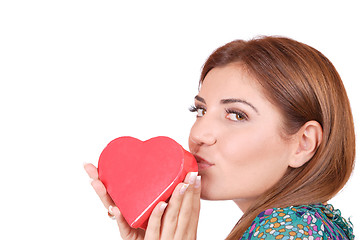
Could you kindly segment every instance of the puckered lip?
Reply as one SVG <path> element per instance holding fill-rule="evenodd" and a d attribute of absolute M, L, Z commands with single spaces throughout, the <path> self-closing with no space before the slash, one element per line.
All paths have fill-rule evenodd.
<path fill-rule="evenodd" d="M 214 164 L 197 155 L 194 155 L 195 158 L 198 164 L 199 163 L 206 164 L 211 166 L 214 165 Z"/>

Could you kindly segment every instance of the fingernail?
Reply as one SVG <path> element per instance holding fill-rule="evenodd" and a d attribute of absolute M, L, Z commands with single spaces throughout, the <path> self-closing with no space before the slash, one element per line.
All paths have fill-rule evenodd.
<path fill-rule="evenodd" d="M 110 205 L 108 209 L 108 212 L 112 215 L 114 215 L 112 210 L 113 208 L 114 207 Z"/>
<path fill-rule="evenodd" d="M 199 188 L 201 184 L 201 176 L 197 176 L 196 179 L 195 185 L 194 188 Z"/>
<path fill-rule="evenodd" d="M 91 184 L 93 184 L 91 183 L 95 180 L 91 178 L 89 180 L 90 185 Z"/>
<path fill-rule="evenodd" d="M 117 219 L 116 218 L 115 215 L 114 215 L 112 210 L 113 208 L 114 207 L 110 205 L 108 209 L 108 216 L 113 220 Z"/>
<path fill-rule="evenodd" d="M 194 184 L 196 180 L 198 173 L 199 172 L 191 172 L 190 175 L 189 180 L 189 184 Z"/>
<path fill-rule="evenodd" d="M 163 212 L 167 206 L 168 204 L 169 203 L 165 203 L 165 202 L 161 204 L 160 208 L 160 212 Z"/>
<path fill-rule="evenodd" d="M 183 195 L 186 191 L 189 185 L 190 184 L 184 184 L 181 188 L 179 192 L 180 192 L 180 195 Z"/>

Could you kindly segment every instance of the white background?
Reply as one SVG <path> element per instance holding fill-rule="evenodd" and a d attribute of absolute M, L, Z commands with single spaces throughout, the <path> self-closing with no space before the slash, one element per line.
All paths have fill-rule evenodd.
<path fill-rule="evenodd" d="M 214 49 L 234 39 L 248 39 L 260 35 L 283 35 L 311 45 L 325 54 L 333 63 L 342 77 L 351 101 L 358 138 L 360 125 L 359 68 L 360 49 L 359 44 L 359 8 L 354 1 L 304 1 L 96 1 L 92 0 L 30 1 L 5 0 L 0 2 L 0 122 L 0 185 L 0 239 L 120 239 L 115 221 L 108 220 L 106 212 L 89 183 L 82 166 L 83 162 L 97 163 L 100 152 L 109 141 L 119 136 L 130 135 L 143 140 L 160 135 L 172 137 L 187 149 L 187 140 L 190 128 L 196 117 L 187 111 L 196 94 L 202 64 Z M 232 202 L 203 202 L 198 235 L 199 239 L 224 239 L 242 214 Z M 360 214 L 357 197 L 360 169 L 358 165 L 347 187 L 331 203 L 347 217 L 352 216 L 356 234 L 360 234 Z"/>

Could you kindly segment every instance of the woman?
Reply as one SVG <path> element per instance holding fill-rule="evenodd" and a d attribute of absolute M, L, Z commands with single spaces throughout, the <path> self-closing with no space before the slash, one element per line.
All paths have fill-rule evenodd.
<path fill-rule="evenodd" d="M 233 200 L 244 214 L 226 239 L 353 239 L 352 228 L 330 204 L 326 204 L 345 184 L 349 178 L 353 169 L 355 154 L 355 141 L 354 128 L 350 106 L 345 90 L 339 75 L 329 60 L 318 51 L 306 45 L 287 38 L 277 37 L 262 37 L 248 41 L 233 41 L 217 49 L 204 64 L 200 81 L 199 92 L 195 99 L 195 105 L 190 110 L 197 113 L 197 119 L 191 130 L 189 138 L 189 148 L 198 161 L 200 178 L 190 172 L 185 181 L 176 188 L 168 204 L 162 202 L 154 209 L 146 232 L 128 227 L 117 207 L 110 208 L 118 223 L 121 235 L 125 239 L 195 239 L 200 206 L 200 198 L 210 200 Z M 85 168 L 89 175 L 93 180 L 92 185 L 106 207 L 114 204 L 98 178 L 96 168 L 88 163 Z"/>

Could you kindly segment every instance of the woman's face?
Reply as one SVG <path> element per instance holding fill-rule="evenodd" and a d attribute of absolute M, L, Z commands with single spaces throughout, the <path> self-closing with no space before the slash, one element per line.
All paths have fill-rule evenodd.
<path fill-rule="evenodd" d="M 195 100 L 195 106 L 193 110 L 197 112 L 197 119 L 191 130 L 189 138 L 189 148 L 198 160 L 199 173 L 202 177 L 202 198 L 210 200 L 234 200 L 244 212 L 254 199 L 277 182 L 284 174 L 288 166 L 288 159 L 293 150 L 289 146 L 291 140 L 285 140 L 281 135 L 281 129 L 282 117 L 278 109 L 267 100 L 259 84 L 238 65 L 230 64 L 223 67 L 218 67 L 211 70 L 207 75 Z"/>

